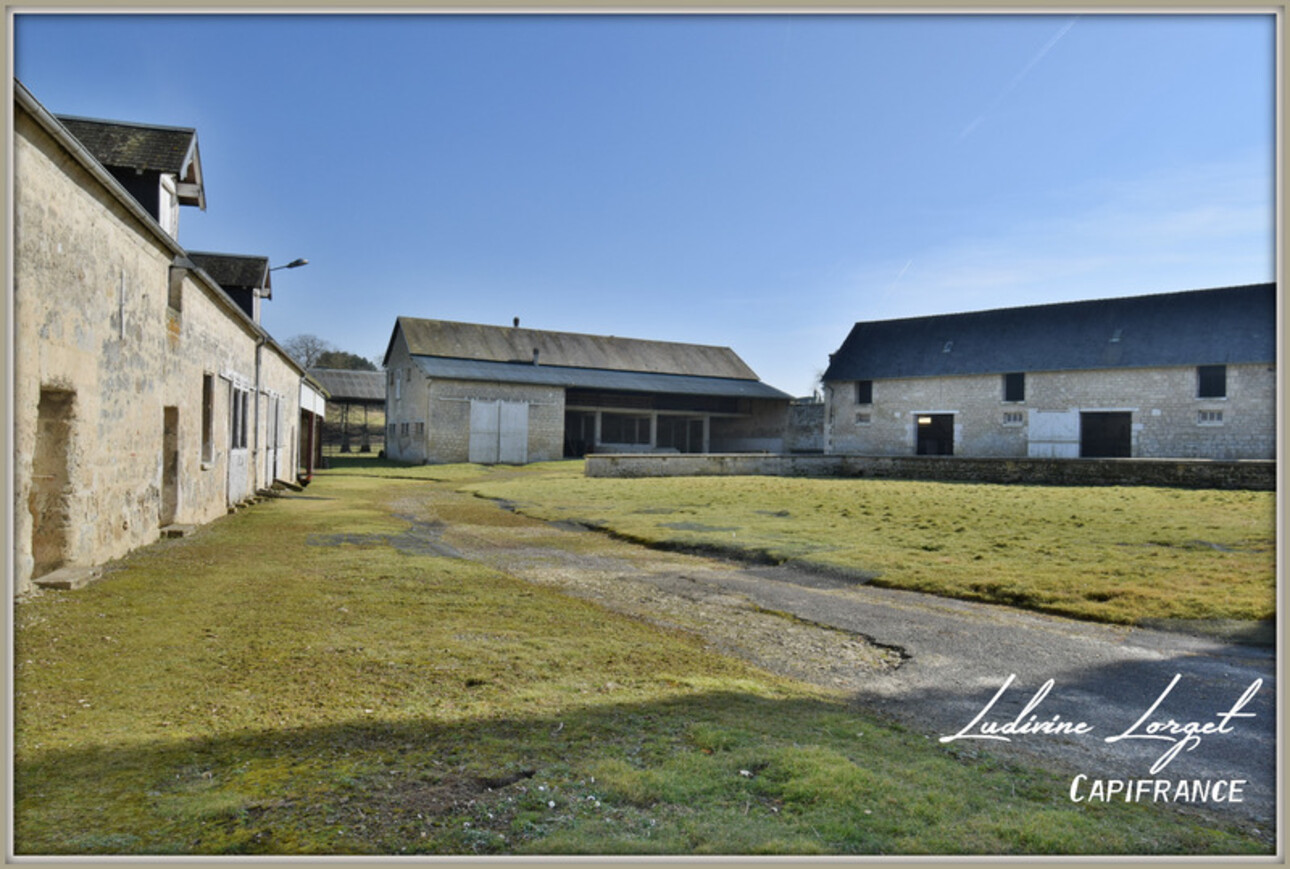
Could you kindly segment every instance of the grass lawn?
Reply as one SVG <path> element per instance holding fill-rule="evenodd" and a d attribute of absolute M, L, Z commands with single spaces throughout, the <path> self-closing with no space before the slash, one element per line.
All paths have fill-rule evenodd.
<path fill-rule="evenodd" d="M 1092 620 L 1130 624 L 1164 620 L 1254 620 L 1275 618 L 1275 494 L 1270 492 L 1191 490 L 1140 487 L 1045 487 L 905 481 L 742 477 L 590 479 L 583 476 L 581 462 L 535 465 L 526 473 L 470 485 L 480 495 L 510 501 L 526 514 L 539 518 L 582 522 L 643 543 L 809 563 L 861 577 L 875 584 L 1020 607 Z"/>
<path fill-rule="evenodd" d="M 1268 838 L 1146 806 L 1072 804 L 1065 779 L 943 746 L 925 736 L 882 725 L 828 692 L 774 677 L 703 649 L 696 639 L 626 618 L 462 560 L 401 551 L 390 543 L 408 528 L 392 507 L 433 485 L 455 486 L 499 476 L 478 468 L 405 469 L 358 458 L 315 480 L 301 497 L 270 501 L 202 528 L 192 538 L 160 542 L 118 562 L 104 579 L 78 592 L 45 592 L 15 606 L 14 842 L 16 854 L 1206 854 L 1271 853 Z M 538 468 L 531 476 L 565 490 L 574 481 Z M 498 524 L 516 519 L 498 509 Z"/>

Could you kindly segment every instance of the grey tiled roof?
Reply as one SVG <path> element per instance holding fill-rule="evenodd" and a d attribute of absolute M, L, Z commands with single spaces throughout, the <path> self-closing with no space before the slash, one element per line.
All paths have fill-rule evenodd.
<path fill-rule="evenodd" d="M 400 317 L 395 332 L 401 331 L 412 355 L 504 363 L 532 363 L 535 350 L 542 365 L 613 371 L 723 378 L 756 381 L 757 375 L 729 348 L 710 346 L 454 322 Z"/>
<path fill-rule="evenodd" d="M 191 128 L 159 126 L 58 115 L 58 119 L 104 166 L 130 168 L 182 174 L 196 145 L 196 131 Z"/>
<path fill-rule="evenodd" d="M 326 389 L 333 401 L 343 403 L 347 401 L 384 401 L 386 394 L 386 380 L 384 372 L 336 369 L 312 368 L 308 373 Z"/>
<path fill-rule="evenodd" d="M 224 288 L 268 289 L 270 282 L 268 258 L 263 256 L 227 254 L 220 253 L 189 251 L 189 258 Z"/>
<path fill-rule="evenodd" d="M 823 380 L 837 381 L 1017 372 L 1275 362 L 1276 356 L 1276 284 L 1256 285 L 1002 309 L 927 317 L 856 323 L 839 350 L 833 355 Z"/>
<path fill-rule="evenodd" d="M 559 387 L 683 395 L 788 400 L 792 397 L 756 380 L 565 367 L 517 362 L 502 362 L 422 356 L 414 356 L 414 362 L 428 376 L 434 378 L 542 385 Z"/>

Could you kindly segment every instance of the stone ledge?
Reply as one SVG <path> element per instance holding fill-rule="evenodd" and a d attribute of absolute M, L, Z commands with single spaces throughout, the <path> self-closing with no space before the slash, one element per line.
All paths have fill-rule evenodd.
<path fill-rule="evenodd" d="M 896 456 L 756 454 L 593 454 L 586 457 L 586 477 L 638 477 L 747 475 L 892 479 L 1042 485 L 1111 486 L 1148 486 L 1275 491 L 1277 472 L 1275 460 L 1225 461 L 1193 459 L 1087 459 Z"/>
<path fill-rule="evenodd" d="M 33 584 L 38 587 L 49 589 L 74 590 L 82 588 L 102 576 L 102 567 L 67 566 L 33 579 Z"/>

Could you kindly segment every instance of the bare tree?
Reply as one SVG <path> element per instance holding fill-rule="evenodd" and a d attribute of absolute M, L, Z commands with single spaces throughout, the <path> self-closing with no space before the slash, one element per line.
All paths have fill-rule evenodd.
<path fill-rule="evenodd" d="M 285 340 L 282 345 L 287 352 L 306 369 L 315 368 L 319 358 L 322 354 L 336 350 L 331 344 L 312 334 L 300 334 Z"/>

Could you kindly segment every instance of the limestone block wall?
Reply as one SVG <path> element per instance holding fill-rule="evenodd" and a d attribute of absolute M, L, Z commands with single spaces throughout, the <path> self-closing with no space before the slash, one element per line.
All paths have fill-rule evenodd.
<path fill-rule="evenodd" d="M 559 460 L 563 455 L 564 421 L 564 389 L 556 387 L 477 381 L 430 379 L 416 366 L 401 339 L 397 339 L 386 361 L 386 454 L 394 460 L 415 463 L 456 463 L 470 460 L 471 400 L 520 402 L 528 405 L 527 461 Z"/>
<path fill-rule="evenodd" d="M 397 461 L 413 463 L 427 462 L 426 424 L 429 414 L 428 383 L 408 354 L 400 333 L 391 349 L 387 360 L 385 417 L 387 426 L 385 442 L 386 456 Z"/>
<path fill-rule="evenodd" d="M 710 449 L 715 452 L 764 451 L 777 452 L 784 450 L 784 441 L 788 426 L 788 402 L 784 400 L 752 399 L 740 399 L 740 411 L 745 415 L 738 417 L 727 417 L 713 416 L 710 425 Z"/>
<path fill-rule="evenodd" d="M 1173 459 L 1046 459 L 966 458 L 942 456 L 778 455 L 725 454 L 685 455 L 635 454 L 609 455 L 597 454 L 586 456 L 585 472 L 588 477 L 769 476 L 894 479 L 1007 484 L 1093 486 L 1147 486 L 1275 491 L 1277 479 L 1275 460 L 1225 461 Z"/>
<path fill-rule="evenodd" d="M 302 371 L 270 342 L 261 348 L 260 371 L 259 419 L 257 423 L 259 472 L 258 483 L 260 487 L 271 485 L 274 480 L 293 481 L 298 464 L 299 393 Z"/>
<path fill-rule="evenodd" d="M 232 463 L 231 399 L 235 387 L 254 389 L 258 332 L 217 289 L 170 265 L 179 249 L 157 226 L 128 207 L 20 104 L 15 102 L 14 159 L 14 573 L 17 593 L 28 589 L 33 578 L 63 566 L 90 566 L 107 561 L 155 539 L 164 524 L 197 524 L 224 514 L 232 486 L 253 491 L 257 483 L 255 463 Z M 283 416 L 298 419 L 299 379 L 268 365 L 273 388 L 283 393 Z"/>
<path fill-rule="evenodd" d="M 813 453 L 823 452 L 824 447 L 824 425 L 825 405 L 821 403 L 792 403 L 789 407 L 788 425 L 786 430 L 784 450 L 788 452 Z"/>
<path fill-rule="evenodd" d="M 558 387 L 473 381 L 433 380 L 428 383 L 427 394 L 428 417 L 425 441 L 425 460 L 431 463 L 465 462 L 469 459 L 471 400 L 521 402 L 528 404 L 528 428 L 527 461 L 532 462 L 555 460 L 563 457 L 564 413 L 564 390 Z"/>
<path fill-rule="evenodd" d="M 854 382 L 831 383 L 826 390 L 825 451 L 874 455 L 914 455 L 918 415 L 942 413 L 954 415 L 954 454 L 961 456 L 1027 457 L 1032 436 L 1032 414 L 1045 412 L 1124 411 L 1132 413 L 1132 455 L 1136 457 L 1205 458 L 1232 460 L 1274 458 L 1276 447 L 1276 377 L 1274 365 L 1227 365 L 1227 397 L 1220 399 L 1197 399 L 1197 368 L 1190 367 L 1025 373 L 1025 401 L 1004 401 L 1003 375 L 991 375 L 877 380 L 872 383 L 872 403 L 859 405 Z"/>

